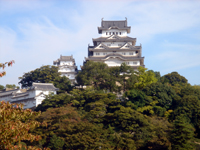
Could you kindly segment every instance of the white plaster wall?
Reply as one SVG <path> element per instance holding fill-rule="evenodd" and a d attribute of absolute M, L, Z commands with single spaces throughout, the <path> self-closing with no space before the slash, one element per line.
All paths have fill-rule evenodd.
<path fill-rule="evenodd" d="M 58 72 L 75 72 L 75 69 L 73 68 L 59 68 Z"/>
<path fill-rule="evenodd" d="M 18 104 L 23 103 L 24 105 L 23 109 L 24 107 L 24 109 L 31 108 L 35 106 L 36 106 L 36 102 L 33 98 L 33 100 L 26 101 L 22 101 L 16 102 L 14 102 Z"/>
<path fill-rule="evenodd" d="M 73 63 L 72 61 L 60 61 L 60 65 L 62 66 L 63 65 L 71 65 L 72 67 Z"/>
<path fill-rule="evenodd" d="M 10 100 L 12 96 L 11 94 L 10 96 L 0 97 L 0 101 L 6 101 L 6 102 Z"/>
<path fill-rule="evenodd" d="M 26 91 L 30 94 L 29 95 L 21 97 L 14 98 L 10 98 L 13 96 L 8 96 L 5 98 L 0 98 L 0 102 L 1 101 L 3 100 L 12 102 L 15 101 L 19 101 L 17 102 L 13 102 L 16 103 L 23 103 L 24 105 L 24 109 L 31 108 L 35 106 L 37 106 L 42 103 L 42 102 L 45 98 L 45 95 L 47 95 L 51 93 L 56 94 L 56 91 L 48 91 L 36 90 L 32 90 L 30 91 Z M 45 93 L 41 95 L 36 97 L 36 95 L 40 94 L 41 92 Z M 34 100 L 28 100 L 22 101 L 25 99 L 29 99 L 31 98 Z"/>
<path fill-rule="evenodd" d="M 103 44 L 109 47 L 119 47 L 123 46 L 126 42 L 102 42 Z M 121 44 L 120 46 L 118 45 Z M 108 46 L 108 44 L 109 44 L 109 45 Z"/>
<path fill-rule="evenodd" d="M 124 56 L 136 56 L 137 55 L 135 51 L 131 51 L 129 52 L 117 52 L 120 54 Z M 134 55 L 129 54 L 132 53 Z"/>
<path fill-rule="evenodd" d="M 92 55 L 96 57 L 101 56 L 105 56 L 114 52 L 94 52 L 94 55 Z"/>
<path fill-rule="evenodd" d="M 127 36 L 127 31 L 125 30 L 112 29 L 110 30 L 103 30 L 102 33 L 102 37 L 109 37 L 110 35 L 110 31 L 112 36 L 114 31 L 116 36 L 116 32 L 118 32 L 118 36 Z M 106 32 L 108 32 L 108 35 L 106 35 Z M 121 32 L 121 35 L 119 35 L 119 32 Z"/>
<path fill-rule="evenodd" d="M 121 66 L 122 63 L 125 63 L 130 66 L 139 66 L 140 65 L 140 61 L 124 61 L 117 58 L 111 58 L 105 61 L 105 63 L 109 66 Z"/>
<path fill-rule="evenodd" d="M 105 63 L 109 66 L 121 66 L 121 65 L 124 61 L 121 60 L 117 58 L 111 58 L 105 61 Z"/>
<path fill-rule="evenodd" d="M 112 54 L 114 52 L 94 52 L 93 55 L 93 57 L 100 57 L 98 56 L 103 57 L 109 54 Z M 125 56 L 136 56 L 137 54 L 133 51 L 129 51 L 131 52 L 115 52 L 118 54 Z M 130 53 L 133 53 L 133 55 L 130 55 Z"/>

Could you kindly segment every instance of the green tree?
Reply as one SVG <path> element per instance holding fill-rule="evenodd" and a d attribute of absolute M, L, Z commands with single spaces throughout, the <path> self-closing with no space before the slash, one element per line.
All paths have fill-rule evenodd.
<path fill-rule="evenodd" d="M 49 95 L 43 100 L 41 104 L 40 104 L 36 107 L 35 111 L 42 111 L 42 112 L 47 110 L 49 108 L 53 108 L 62 107 L 68 104 L 72 103 L 73 97 L 71 96 L 67 93 L 60 93 L 62 94 L 54 95 Z"/>
<path fill-rule="evenodd" d="M 143 90 L 143 91 L 147 96 L 151 96 L 153 100 L 160 102 L 156 105 L 158 106 L 165 107 L 163 108 L 169 109 L 173 102 L 174 97 L 175 99 L 176 94 L 174 90 L 173 91 L 172 87 L 165 84 L 163 84 L 159 82 L 146 86 Z"/>
<path fill-rule="evenodd" d="M 17 86 L 14 84 L 6 84 L 6 88 L 15 89 L 15 88 L 19 89 L 19 86 Z"/>
<path fill-rule="evenodd" d="M 79 85 L 93 85 L 95 89 L 102 89 L 105 85 L 106 84 L 105 80 L 108 74 L 107 75 L 108 69 L 107 70 L 108 66 L 104 63 L 100 62 L 87 61 L 89 62 L 86 62 L 82 68 L 82 71 L 78 73 L 78 76 L 77 74 L 76 79 Z"/>
<path fill-rule="evenodd" d="M 53 83 L 58 89 L 59 87 L 59 93 L 66 91 L 70 91 L 71 89 L 71 84 L 68 78 L 64 76 L 62 77 L 60 73 L 58 71 L 58 67 L 54 66 L 52 66 L 46 65 L 48 66 L 43 66 L 27 73 L 26 73 L 21 77 L 19 77 L 20 81 L 19 84 L 23 85 L 22 86 L 22 88 L 27 88 L 31 86 L 33 82 L 40 83 Z"/>
<path fill-rule="evenodd" d="M 177 118 L 174 122 L 174 129 L 172 131 L 171 135 L 172 149 L 175 150 L 190 150 L 194 149 L 193 143 L 192 139 L 194 138 L 194 129 L 191 125 L 191 123 L 190 125 L 182 114 L 181 116 L 177 117 Z"/>
<path fill-rule="evenodd" d="M 176 107 L 171 115 L 171 119 L 175 119 L 182 115 L 186 118 L 188 122 L 189 122 L 195 127 L 198 139 L 200 136 L 200 119 L 199 121 L 200 115 L 200 102 L 196 96 L 192 95 L 187 95 L 182 98 L 177 98 L 175 102 L 177 107 Z"/>
<path fill-rule="evenodd" d="M 33 112 L 29 109 L 23 110 L 23 105 L 21 104 L 14 104 L 6 103 L 3 101 L 1 102 L 0 103 L 0 148 L 3 149 L 18 149 L 22 147 L 22 145 L 21 141 L 24 140 L 32 141 L 41 139 L 41 137 L 37 135 L 34 135 L 28 132 L 32 129 L 41 125 L 39 122 L 31 120 L 32 117 L 40 115 L 40 113 Z M 36 147 L 32 148 L 31 147 L 27 147 L 27 149 L 36 149 Z"/>
<path fill-rule="evenodd" d="M 65 143 L 63 139 L 59 137 L 57 137 L 54 133 L 53 135 L 50 139 L 50 142 L 48 147 L 52 149 L 50 150 L 62 150 Z"/>
<path fill-rule="evenodd" d="M 176 72 L 171 72 L 173 73 L 170 73 L 161 77 L 162 84 L 163 83 L 170 83 L 171 85 L 180 84 L 187 84 L 188 82 L 188 80 L 183 76 L 182 76 Z"/>
<path fill-rule="evenodd" d="M 133 90 L 126 91 L 124 94 L 124 96 L 128 98 L 128 100 L 127 100 L 129 103 L 126 104 L 130 104 L 130 102 L 135 105 L 134 106 L 134 107 L 131 108 L 137 109 L 138 107 L 142 107 L 146 105 L 151 104 L 149 103 L 153 101 L 152 100 L 146 96 L 146 94 L 142 91 L 137 89 L 133 89 Z"/>
<path fill-rule="evenodd" d="M 134 87 L 140 89 L 144 88 L 144 87 L 153 83 L 156 83 L 157 81 L 157 80 L 154 73 L 151 71 L 147 71 L 147 68 L 144 68 L 140 66 L 139 68 L 138 66 L 138 72 L 136 72 L 137 79 L 137 83 L 135 83 Z"/>
<path fill-rule="evenodd" d="M 3 90 L 5 87 L 2 85 L 0 85 L 0 90 Z"/>

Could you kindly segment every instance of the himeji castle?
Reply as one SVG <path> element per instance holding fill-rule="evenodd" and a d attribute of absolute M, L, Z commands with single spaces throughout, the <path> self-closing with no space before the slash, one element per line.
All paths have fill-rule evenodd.
<path fill-rule="evenodd" d="M 74 60 L 73 56 L 64 56 L 60 55 L 60 58 L 55 61 L 53 61 L 53 64 L 59 67 L 58 73 L 59 71 L 63 77 L 64 76 L 68 77 L 72 84 L 75 82 L 75 77 L 77 73 L 77 67 L 75 62 L 75 58 Z"/>
<path fill-rule="evenodd" d="M 119 66 L 123 63 L 125 63 L 130 66 L 134 68 L 136 71 L 139 66 L 143 66 L 144 68 L 144 57 L 142 57 L 142 46 L 136 46 L 136 38 L 132 38 L 128 36 L 127 36 L 130 32 L 131 31 L 131 27 L 127 25 L 127 18 L 126 20 L 118 21 L 105 21 L 102 19 L 101 23 L 101 27 L 98 27 L 98 33 L 102 35 L 98 38 L 93 38 L 93 46 L 88 46 L 88 57 L 84 59 L 86 60 L 84 61 L 91 61 L 102 62 L 106 63 L 109 67 L 118 66 Z"/>

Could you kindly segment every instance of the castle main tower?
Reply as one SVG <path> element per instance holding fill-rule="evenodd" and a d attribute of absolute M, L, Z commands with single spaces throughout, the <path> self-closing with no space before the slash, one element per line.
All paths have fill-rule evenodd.
<path fill-rule="evenodd" d="M 127 18 L 126 20 L 118 21 L 104 21 L 102 18 L 101 27 L 98 27 L 98 33 L 102 36 L 98 38 L 93 38 L 93 45 L 95 46 L 88 46 L 88 58 L 85 58 L 86 61 L 90 61 L 102 62 L 106 63 L 109 67 L 119 66 L 123 63 L 125 63 L 130 66 L 134 68 L 136 71 L 139 66 L 143 66 L 144 68 L 144 57 L 140 56 L 142 55 L 142 46 L 135 46 L 136 42 L 136 38 L 131 38 L 126 35 L 130 33 L 131 27 L 127 25 Z"/>

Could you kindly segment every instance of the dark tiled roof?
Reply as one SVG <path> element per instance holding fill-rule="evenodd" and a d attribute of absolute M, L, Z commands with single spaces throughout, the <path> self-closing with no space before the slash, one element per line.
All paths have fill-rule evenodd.
<path fill-rule="evenodd" d="M 2 97 L 14 94 L 15 92 L 19 90 L 20 89 L 13 89 L 15 90 L 4 91 L 0 92 L 0 97 Z"/>
<path fill-rule="evenodd" d="M 140 46 L 133 46 L 129 44 L 128 43 L 129 48 L 123 49 L 121 49 L 123 46 L 127 44 L 126 42 L 124 45 L 123 45 L 119 47 L 109 47 L 102 43 L 100 43 L 100 44 L 94 47 L 95 46 L 91 47 L 90 45 L 89 49 L 88 47 L 89 51 L 108 51 L 106 52 L 113 51 L 126 51 L 135 50 L 139 50 L 137 51 L 141 50 L 142 47 Z M 96 47 L 100 45 L 101 44 L 102 44 L 104 48 L 105 49 L 101 49 L 99 48 L 100 49 L 95 49 Z"/>
<path fill-rule="evenodd" d="M 55 61 L 53 61 L 53 63 L 54 65 L 59 64 L 60 64 L 60 61 L 71 61 L 75 62 L 74 58 L 72 57 L 74 56 L 64 56 L 60 55 L 60 59 L 58 59 Z"/>
<path fill-rule="evenodd" d="M 106 21 L 102 20 L 101 25 L 101 27 L 98 27 L 98 30 L 100 34 L 102 31 L 103 30 L 114 28 L 119 29 L 126 29 L 129 34 L 130 32 L 130 28 L 132 27 L 127 26 L 127 20 L 117 21 Z"/>
<path fill-rule="evenodd" d="M 62 56 L 61 54 L 60 59 L 60 61 L 68 61 L 72 60 L 73 62 L 73 59 L 74 61 L 73 56 Z"/>
<path fill-rule="evenodd" d="M 23 92 L 25 93 L 16 93 L 12 98 L 12 99 L 21 97 L 28 96 L 30 94 L 27 92 Z"/>
<path fill-rule="evenodd" d="M 48 91 L 56 91 L 59 89 L 55 87 L 54 87 L 53 83 L 33 83 L 32 86 L 31 90 L 32 88 L 33 90 L 33 88 L 37 90 Z"/>
<path fill-rule="evenodd" d="M 93 40 L 94 43 L 94 41 L 101 42 L 109 42 L 113 41 L 120 42 L 125 42 L 123 41 L 130 42 L 135 41 L 136 43 L 136 38 L 132 38 L 127 36 L 122 36 L 114 35 L 116 36 L 112 36 L 115 38 L 111 38 L 111 36 L 107 37 L 103 37 L 95 38 L 91 39 Z"/>

